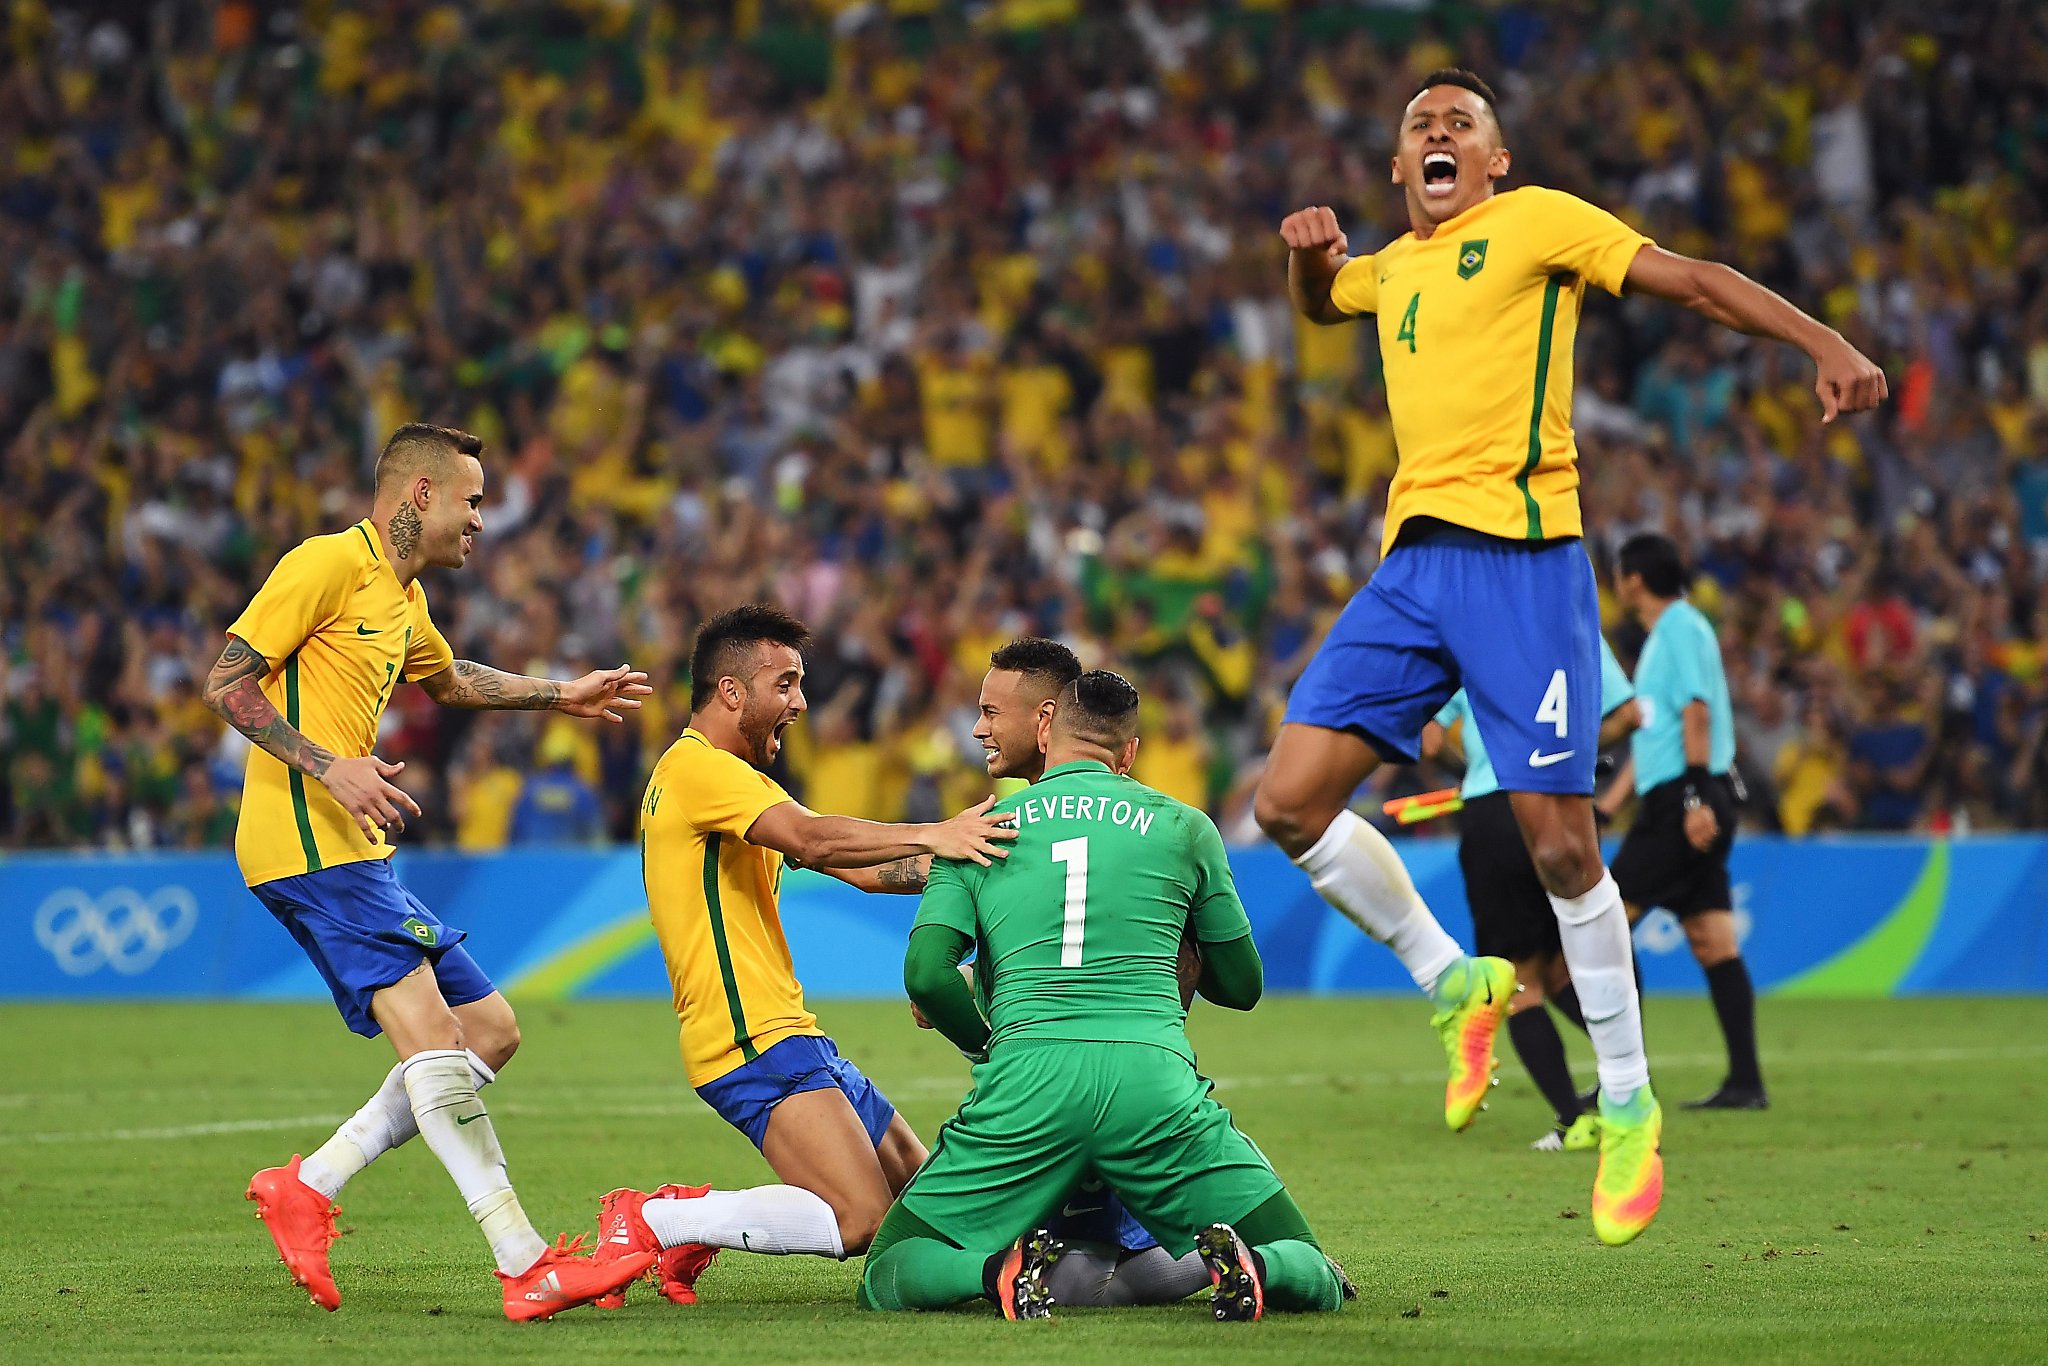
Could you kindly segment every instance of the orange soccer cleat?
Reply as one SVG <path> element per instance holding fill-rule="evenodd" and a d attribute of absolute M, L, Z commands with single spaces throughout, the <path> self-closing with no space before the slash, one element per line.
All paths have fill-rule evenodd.
<path fill-rule="evenodd" d="M 1256 1321 L 1263 1317 L 1264 1305 L 1263 1278 L 1259 1263 L 1249 1247 L 1230 1225 L 1218 1223 L 1197 1234 L 1195 1249 L 1212 1278 L 1211 1305 L 1214 1317 L 1219 1321 Z M 1349 1280 L 1339 1270 L 1340 1281 L 1348 1286 Z"/>
<path fill-rule="evenodd" d="M 286 1166 L 263 1169 L 253 1176 L 244 1198 L 258 1203 L 257 1216 L 268 1230 L 294 1282 L 308 1292 L 313 1302 L 330 1313 L 339 1307 L 340 1296 L 329 1265 L 327 1248 L 339 1235 L 333 1221 L 340 1211 L 331 1199 L 309 1186 L 300 1177 L 301 1157 L 295 1154 Z"/>
<path fill-rule="evenodd" d="M 1653 1221 L 1661 1205 L 1664 1171 L 1660 1148 L 1662 1120 L 1661 1107 L 1648 1084 L 1635 1091 L 1627 1104 L 1618 1104 L 1601 1092 L 1600 1158 L 1592 1198 L 1592 1223 L 1600 1242 L 1612 1246 L 1624 1245 L 1640 1235 Z"/>
<path fill-rule="evenodd" d="M 1445 1123 L 1455 1133 L 1472 1124 L 1495 1080 L 1496 1061 L 1493 1046 L 1499 1026 L 1509 1013 L 1511 998 L 1518 991 L 1513 964 L 1496 957 L 1473 957 L 1462 961 L 1469 966 L 1462 979 L 1463 993 L 1458 999 L 1443 1004 L 1431 1019 L 1445 1050 L 1450 1071 L 1445 1094 Z"/>
<path fill-rule="evenodd" d="M 650 1251 L 658 1256 L 651 1276 L 663 1296 L 677 1305 L 696 1304 L 695 1282 L 714 1258 L 719 1249 L 695 1243 L 664 1249 L 644 1218 L 643 1206 L 650 1199 L 688 1199 L 706 1195 L 712 1187 L 667 1184 L 647 1193 L 622 1187 L 607 1193 L 600 1201 L 599 1218 L 600 1243 L 594 1255 L 599 1263 Z M 620 1308 L 626 1301 L 623 1287 L 620 1291 L 596 1301 L 601 1308 Z"/>
<path fill-rule="evenodd" d="M 652 1252 L 631 1252 L 602 1261 L 581 1255 L 582 1235 L 571 1241 L 564 1234 L 525 1271 L 516 1275 L 494 1272 L 503 1283 L 503 1300 L 506 1316 L 515 1321 L 544 1320 L 559 1312 L 597 1301 L 620 1290 L 652 1267 L 655 1258 Z"/>

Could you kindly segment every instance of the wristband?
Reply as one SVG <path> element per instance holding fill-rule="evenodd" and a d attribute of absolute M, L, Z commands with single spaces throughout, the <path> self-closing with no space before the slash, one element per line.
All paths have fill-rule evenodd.
<path fill-rule="evenodd" d="M 1703 792 L 1707 790 L 1711 775 L 1704 766 L 1692 765 L 1687 767 L 1682 776 L 1683 787 L 1683 807 L 1688 813 L 1703 804 Z"/>

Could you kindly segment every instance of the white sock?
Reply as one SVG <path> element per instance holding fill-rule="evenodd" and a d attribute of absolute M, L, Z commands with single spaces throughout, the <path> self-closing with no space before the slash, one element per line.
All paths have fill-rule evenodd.
<path fill-rule="evenodd" d="M 1465 955 L 1459 945 L 1442 929 L 1416 891 L 1408 872 L 1387 838 L 1350 810 L 1340 811 L 1319 840 L 1295 861 L 1309 876 L 1317 893 L 1374 939 L 1390 947 L 1425 994 L 1432 991 L 1443 972 Z"/>
<path fill-rule="evenodd" d="M 844 1259 L 845 1255 L 836 1216 L 829 1204 L 809 1190 L 777 1184 L 736 1191 L 710 1191 L 704 1196 L 685 1199 L 650 1199 L 643 1207 L 644 1217 L 664 1248 L 695 1244 L 775 1255 L 802 1253 Z"/>
<path fill-rule="evenodd" d="M 1634 979 L 1630 931 L 1621 895 L 1611 873 L 1604 868 L 1599 882 L 1579 898 L 1549 897 L 1559 921 L 1564 955 L 1583 1010 L 1587 1030 L 1596 1053 L 1601 1091 L 1610 1099 L 1623 1103 L 1650 1080 L 1642 1032 L 1640 1005 Z"/>
<path fill-rule="evenodd" d="M 416 1137 L 419 1131 L 403 1081 L 403 1063 L 394 1066 L 372 1098 L 321 1147 L 302 1161 L 299 1179 L 332 1200 L 351 1178 L 380 1156 Z M 478 1088 L 494 1080 L 496 1074 L 474 1051 L 464 1051 Z"/>
<path fill-rule="evenodd" d="M 501 1271 L 513 1276 L 531 1267 L 548 1248 L 524 1215 L 511 1188 L 503 1154 L 490 1119 L 478 1100 L 476 1079 L 466 1054 L 459 1050 L 435 1050 L 418 1053 L 400 1067 L 419 1133 L 452 1177 L 489 1241 Z"/>

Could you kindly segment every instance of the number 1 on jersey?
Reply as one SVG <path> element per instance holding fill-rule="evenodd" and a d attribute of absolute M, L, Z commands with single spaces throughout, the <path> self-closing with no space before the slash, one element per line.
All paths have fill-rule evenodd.
<path fill-rule="evenodd" d="M 1057 841 L 1050 845 L 1051 861 L 1066 864 L 1060 967 L 1069 968 L 1081 966 L 1085 925 L 1088 870 L 1088 839 L 1084 836 Z"/>

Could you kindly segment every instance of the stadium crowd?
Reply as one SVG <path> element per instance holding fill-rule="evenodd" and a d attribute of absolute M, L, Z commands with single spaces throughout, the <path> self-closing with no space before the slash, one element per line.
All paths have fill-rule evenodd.
<path fill-rule="evenodd" d="M 1748 0 L 1680 4 L 1005 0 L 635 5 L 620 3 L 13 4 L 0 105 L 0 667 L 5 739 L 0 831 L 6 845 L 201 846 L 231 841 L 242 754 L 196 693 L 228 622 L 282 551 L 367 512 L 369 467 L 386 433 L 412 417 L 466 427 L 488 440 L 486 533 L 470 570 L 426 580 L 456 654 L 556 677 L 627 659 L 655 676 L 657 703 L 624 728 L 447 712 L 400 688 L 380 746 L 429 814 L 408 837 L 462 844 L 628 838 L 645 772 L 682 723 L 690 633 L 710 612 L 771 597 L 814 625 L 809 718 L 792 733 L 791 782 L 816 808 L 889 818 L 937 815 L 981 795 L 974 699 L 990 648 L 1019 633 L 1055 634 L 1138 679 L 1151 705 L 1137 774 L 1252 837 L 1248 798 L 1290 682 L 1342 601 L 1372 571 L 1394 450 L 1370 327 L 1309 328 L 1286 310 L 1276 223 L 1295 206 L 1331 203 L 1360 251 L 1406 229 L 1385 172 L 1395 116 L 1418 73 L 1455 62 L 1495 82 L 1517 183 L 1550 183 L 1616 209 L 1671 249 L 1728 260 L 1839 327 L 1888 369 L 1894 400 L 1880 413 L 1822 428 L 1804 361 L 1647 302 L 1589 299 L 1575 410 L 1595 565 L 1646 527 L 1680 540 L 1725 647 L 1754 822 L 1787 830 L 2048 826 L 2048 11 L 2037 5 Z M 1614 612 L 1608 623 L 1625 660 L 1640 641 Z"/>

